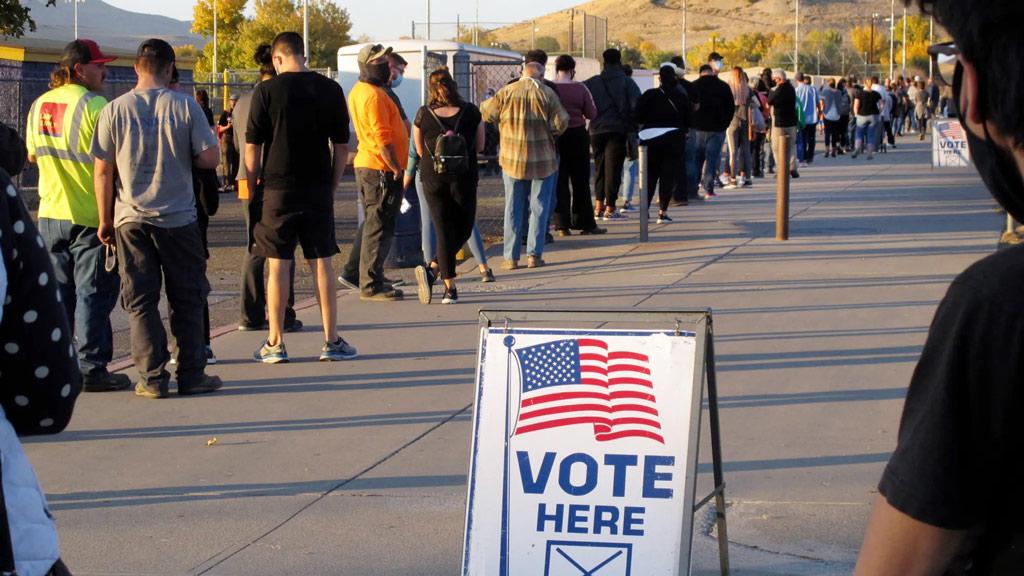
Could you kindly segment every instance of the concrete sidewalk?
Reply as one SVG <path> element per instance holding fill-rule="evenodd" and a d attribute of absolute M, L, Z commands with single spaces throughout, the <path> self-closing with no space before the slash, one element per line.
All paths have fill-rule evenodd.
<path fill-rule="evenodd" d="M 878 478 L 894 445 L 902 399 L 934 309 L 954 275 L 995 248 L 1003 218 L 972 170 L 931 172 L 925 146 L 901 141 L 900 148 L 873 160 L 820 159 L 794 183 L 790 242 L 774 241 L 774 187 L 762 179 L 752 189 L 725 191 L 714 201 L 673 210 L 674 224 L 653 227 L 650 244 L 636 243 L 636 220 L 612 224 L 608 236 L 559 238 L 546 255 L 548 268 L 500 273 L 496 284 L 478 284 L 470 261 L 457 306 L 421 305 L 415 299 L 395 304 L 361 303 L 353 292 L 339 294 L 343 335 L 361 351 L 359 360 L 331 364 L 315 362 L 322 341 L 316 307 L 299 312 L 308 330 L 287 337 L 292 364 L 263 367 L 249 360 L 263 334 L 231 332 L 213 341 L 220 363 L 209 371 L 225 378 L 225 391 L 211 396 L 150 401 L 125 393 L 83 395 L 70 428 L 58 437 L 27 440 L 27 448 L 57 517 L 65 559 L 76 574 L 242 574 L 453 575 L 460 566 L 479 307 L 714 308 L 731 550 L 735 574 L 841 574 L 852 569 Z M 695 536 L 695 574 L 716 573 L 716 544 L 703 516 Z M 710 453 L 701 452 L 701 492 L 710 489 Z"/>

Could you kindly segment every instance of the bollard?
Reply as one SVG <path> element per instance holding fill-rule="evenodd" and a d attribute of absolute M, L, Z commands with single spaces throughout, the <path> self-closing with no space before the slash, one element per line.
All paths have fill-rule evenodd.
<path fill-rule="evenodd" d="M 781 152 L 776 158 L 776 165 L 777 169 L 776 178 L 776 240 L 789 240 L 789 211 L 790 189 L 790 154 L 791 138 L 784 131 L 780 131 L 781 142 L 779 147 Z M 779 155 L 783 161 L 780 162 Z"/>
<path fill-rule="evenodd" d="M 648 196 L 650 192 L 648 186 L 647 145 L 641 143 L 638 148 L 638 159 L 639 199 L 639 215 L 640 235 L 639 239 L 641 243 L 646 243 L 648 239 L 649 213 L 648 206 Z"/>

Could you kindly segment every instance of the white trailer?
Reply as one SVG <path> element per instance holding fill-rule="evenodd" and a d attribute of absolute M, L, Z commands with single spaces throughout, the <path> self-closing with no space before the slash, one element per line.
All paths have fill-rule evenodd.
<path fill-rule="evenodd" d="M 489 90 L 497 90 L 512 78 L 519 76 L 522 57 L 519 53 L 448 41 L 430 41 L 404 39 L 399 40 L 375 42 L 392 48 L 394 52 L 401 55 L 408 63 L 402 84 L 394 89 L 408 115 L 413 115 L 418 108 L 425 103 L 426 94 L 424 79 L 438 67 L 447 66 L 456 80 L 464 97 L 475 103 L 482 101 Z M 338 80 L 347 95 L 358 80 L 359 71 L 356 59 L 359 52 L 367 43 L 341 47 L 338 51 Z"/>

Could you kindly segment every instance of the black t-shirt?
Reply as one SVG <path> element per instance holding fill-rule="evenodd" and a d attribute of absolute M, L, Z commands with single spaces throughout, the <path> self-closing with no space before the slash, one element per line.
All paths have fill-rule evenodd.
<path fill-rule="evenodd" d="M 332 154 L 329 143 L 346 144 L 349 139 L 349 117 L 343 90 L 336 82 L 316 72 L 287 72 L 259 84 L 254 89 L 246 134 L 246 143 L 266 145 L 263 173 L 267 202 L 274 202 L 275 195 L 282 204 L 297 205 L 322 204 L 331 198 Z"/>
<path fill-rule="evenodd" d="M 476 179 L 478 174 L 476 148 L 476 141 L 477 129 L 482 119 L 479 109 L 471 103 L 465 103 L 461 105 L 460 113 L 449 118 L 437 116 L 437 121 L 426 106 L 420 108 L 417 113 L 414 124 L 420 129 L 426 153 L 420 162 L 421 177 L 425 182 L 440 179 L 451 181 L 455 176 L 437 175 L 433 165 L 433 155 L 437 138 L 449 130 L 453 131 L 463 136 L 467 144 L 469 160 L 469 169 L 460 177 Z"/>
<path fill-rule="evenodd" d="M 794 127 L 798 126 L 798 119 L 796 111 L 796 97 L 795 88 L 788 82 L 783 82 L 771 90 L 767 99 L 768 104 L 773 107 L 772 111 L 774 126 L 781 128 Z"/>
<path fill-rule="evenodd" d="M 859 91 L 855 99 L 860 102 L 857 115 L 862 116 L 870 116 L 880 114 L 879 103 L 882 98 L 881 94 L 870 89 L 865 88 Z"/>
<path fill-rule="evenodd" d="M 920 521 L 948 529 L 970 530 L 973 544 L 961 564 L 974 563 L 974 574 L 1018 574 L 1024 563 L 1024 413 L 1024 273 L 1024 245 L 1000 251 L 975 264 L 955 279 L 935 314 L 926 343 L 910 385 L 899 430 L 898 445 L 881 479 L 879 490 L 893 507 Z"/>

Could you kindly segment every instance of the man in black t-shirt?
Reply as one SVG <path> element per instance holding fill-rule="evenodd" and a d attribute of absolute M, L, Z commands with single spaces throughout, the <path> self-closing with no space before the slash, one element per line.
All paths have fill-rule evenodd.
<path fill-rule="evenodd" d="M 269 323 L 268 339 L 253 356 L 257 361 L 268 363 L 286 362 L 288 358 L 283 341 L 283 325 L 295 247 L 300 244 L 316 281 L 323 323 L 324 343 L 320 357 L 322 361 L 342 360 L 355 357 L 357 351 L 337 334 L 335 279 L 330 258 L 339 252 L 335 239 L 333 205 L 334 192 L 344 171 L 348 155 L 349 121 L 344 93 L 337 83 L 307 68 L 302 39 L 296 32 L 278 34 L 272 45 L 272 57 L 278 76 L 257 85 L 254 89 L 246 134 L 246 169 L 249 190 L 256 190 L 258 178 L 264 181 L 262 213 L 254 228 L 254 254 L 267 258 L 269 269 L 267 296 Z"/>
<path fill-rule="evenodd" d="M 938 308 L 923 351 L 911 381 L 900 425 L 897 446 L 884 472 L 855 574 L 877 576 L 916 574 L 1020 574 L 1024 566 L 1024 386 L 1024 290 L 1024 245 L 998 251 L 973 265 L 955 279 Z M 1024 75 L 1009 73 L 1024 63 L 1024 38 L 1011 23 L 1024 21 L 1024 4 L 1018 0 L 925 0 L 920 2 L 951 35 L 954 41 L 929 47 L 929 51 L 937 60 L 938 82 L 952 86 L 951 105 L 956 106 L 976 169 L 993 197 L 1018 221 L 1024 220 L 1024 107 L 1008 94 L 1022 94 Z M 947 61 L 956 64 L 951 74 L 944 68 Z"/>

